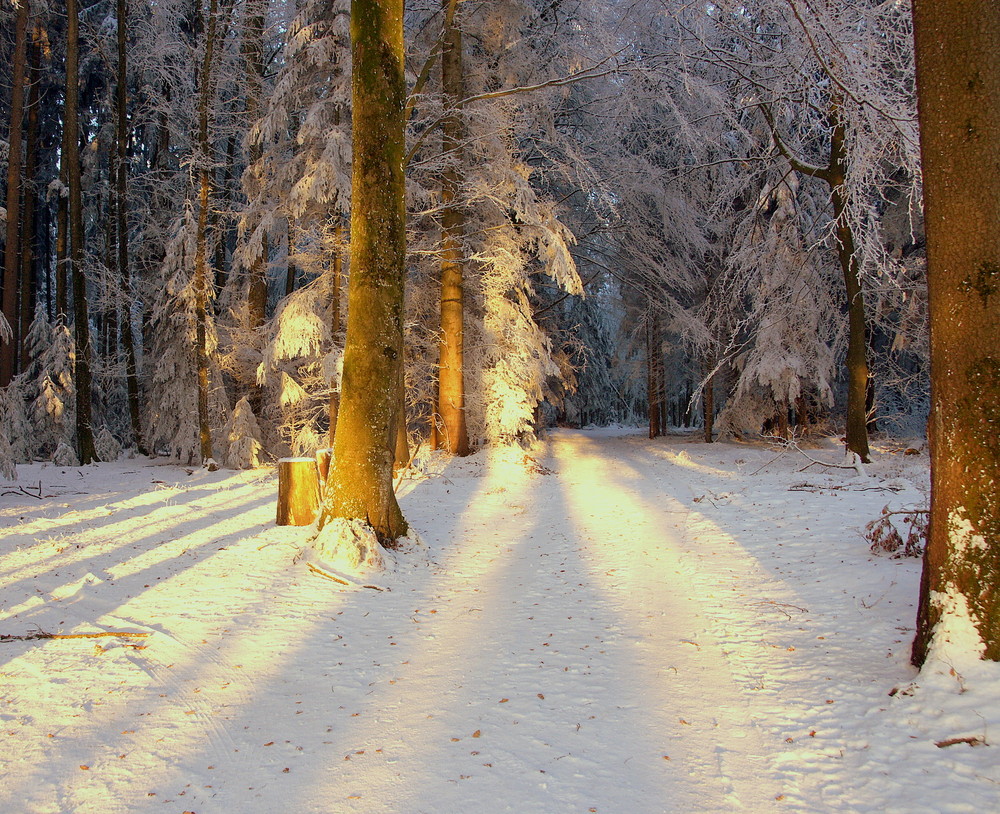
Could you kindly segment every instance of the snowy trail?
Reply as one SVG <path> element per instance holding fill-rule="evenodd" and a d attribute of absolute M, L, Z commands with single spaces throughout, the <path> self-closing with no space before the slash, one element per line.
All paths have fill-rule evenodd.
<path fill-rule="evenodd" d="M 362 770 L 360 760 L 333 769 L 331 781 L 366 790 L 358 811 L 617 812 L 767 810 L 777 792 L 760 778 L 765 768 L 763 739 L 752 723 L 719 646 L 711 640 L 686 589 L 675 547 L 683 529 L 684 508 L 669 499 L 657 503 L 635 492 L 643 477 L 627 459 L 610 464 L 606 451 L 577 437 L 556 440 L 550 457 L 538 462 L 552 473 L 511 481 L 511 470 L 487 477 L 472 501 L 476 513 L 452 531 L 454 547 L 442 544 L 441 570 L 427 587 L 411 590 L 412 603 L 421 607 L 419 631 L 398 641 L 407 659 L 398 668 L 398 684 L 375 693 L 373 725 L 358 721 L 352 743 L 376 743 L 380 729 L 409 732 L 408 755 L 397 763 Z M 428 768 L 450 774 L 432 809 L 421 805 Z M 429 698 L 438 698 L 443 709 L 427 716 Z M 420 528 L 417 505 L 407 511 Z"/>
<path fill-rule="evenodd" d="M 849 542 L 843 529 L 875 514 L 886 499 L 874 481 L 855 484 L 819 476 L 800 494 L 794 461 L 751 479 L 774 455 L 766 449 L 666 439 L 654 444 L 634 434 L 557 432 L 530 454 L 505 449 L 444 463 L 444 469 L 406 483 L 403 510 L 427 547 L 396 555 L 395 569 L 371 579 L 392 590 L 344 589 L 292 562 L 308 531 L 273 526 L 275 481 L 266 473 L 212 473 L 133 462 L 87 468 L 87 475 L 36 465 L 28 477 L 45 482 L 46 499 L 0 498 L 0 633 L 134 630 L 148 638 L 4 642 L 0 654 L 0 810 L 6 813 L 385 814 L 686 814 L 692 812 L 987 811 L 1000 777 L 986 750 L 941 753 L 933 740 L 978 732 L 995 717 L 980 695 L 944 674 L 939 692 L 962 692 L 949 715 L 934 711 L 934 699 L 913 697 L 905 651 L 917 570 L 914 562 L 872 561 L 863 542 Z"/>

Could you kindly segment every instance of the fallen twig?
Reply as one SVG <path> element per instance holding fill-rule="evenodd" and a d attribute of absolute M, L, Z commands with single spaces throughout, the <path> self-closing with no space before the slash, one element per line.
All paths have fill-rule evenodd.
<path fill-rule="evenodd" d="M 0 642 L 23 641 L 49 639 L 75 639 L 108 637 L 129 638 L 140 638 L 149 636 L 148 632 L 108 631 L 71 634 L 54 634 L 39 630 L 35 633 L 19 635 L 15 634 L 9 635 L 0 633 Z"/>
<path fill-rule="evenodd" d="M 792 608 L 803 613 L 809 613 L 808 609 L 792 604 L 778 602 L 773 600 L 761 600 L 750 604 L 755 605 L 770 605 L 775 607 L 783 613 L 791 620 L 791 616 L 785 608 Z"/>
<path fill-rule="evenodd" d="M 45 498 L 54 497 L 54 495 L 42 495 L 42 484 L 40 480 L 37 487 L 37 494 L 21 486 L 3 491 L 2 496 L 13 495 L 23 495 L 35 498 L 40 500 Z"/>
<path fill-rule="evenodd" d="M 787 491 L 806 491 L 816 493 L 820 493 L 827 490 L 832 491 L 839 490 L 856 492 L 869 491 L 882 491 L 896 493 L 902 491 L 902 487 L 890 486 L 873 486 L 857 487 L 849 485 L 818 485 L 803 483 L 801 484 L 795 484 L 789 487 Z"/>
<path fill-rule="evenodd" d="M 966 737 L 952 738 L 936 742 L 935 745 L 939 748 L 943 748 L 954 745 L 964 743 L 974 747 L 982 745 L 988 745 L 985 740 L 978 737 L 970 736 Z"/>
<path fill-rule="evenodd" d="M 384 592 L 389 589 L 371 584 L 365 584 L 353 583 L 316 566 L 312 563 L 306 562 L 307 566 L 312 573 L 335 582 L 342 585 L 350 587 L 360 587 Z"/>

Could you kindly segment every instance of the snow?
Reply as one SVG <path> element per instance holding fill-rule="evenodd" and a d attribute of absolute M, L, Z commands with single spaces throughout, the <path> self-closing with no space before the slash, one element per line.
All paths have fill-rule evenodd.
<path fill-rule="evenodd" d="M 0 634 L 130 632 L 144 636 L 1 641 L 0 811 L 48 812 L 351 812 L 618 813 L 687 812 L 968 812 L 998 808 L 1000 768 L 990 745 L 1000 723 L 1000 665 L 976 660 L 976 640 L 958 602 L 950 604 L 946 628 L 922 674 L 908 666 L 920 562 L 872 556 L 862 530 L 889 500 L 895 508 L 921 503 L 926 489 L 926 459 L 886 445 L 862 477 L 852 470 L 824 469 L 795 454 L 751 444 L 704 444 L 683 435 L 652 441 L 626 430 L 557 431 L 530 450 L 492 450 L 461 460 L 432 456 L 401 483 L 401 504 L 417 538 L 385 556 L 386 568 L 336 582 L 309 568 L 308 529 L 274 526 L 275 478 L 271 469 L 211 472 L 137 459 L 79 467 L 20 465 L 18 483 L 0 487 Z M 831 441 L 808 452 L 812 458 L 843 462 Z"/>

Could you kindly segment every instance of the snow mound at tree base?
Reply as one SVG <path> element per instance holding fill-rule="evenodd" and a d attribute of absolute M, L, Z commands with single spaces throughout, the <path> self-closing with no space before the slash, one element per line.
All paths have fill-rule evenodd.
<path fill-rule="evenodd" d="M 329 569 L 360 577 L 366 574 L 386 571 L 386 551 L 379 542 L 375 533 L 371 526 L 359 519 L 334 518 L 328 521 L 311 541 L 311 546 L 316 558 L 316 564 Z"/>

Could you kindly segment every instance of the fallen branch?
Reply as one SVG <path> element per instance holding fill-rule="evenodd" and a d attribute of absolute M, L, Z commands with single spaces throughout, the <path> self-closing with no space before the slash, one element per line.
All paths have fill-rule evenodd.
<path fill-rule="evenodd" d="M 821 493 L 824 491 L 834 491 L 838 490 L 855 492 L 870 491 L 882 491 L 896 493 L 902 491 L 902 487 L 892 486 L 873 486 L 859 487 L 848 485 L 817 485 L 806 483 L 796 484 L 789 487 L 787 491 L 806 491 L 816 493 Z"/>
<path fill-rule="evenodd" d="M 310 571 L 318 576 L 328 579 L 342 585 L 349 587 L 360 587 L 374 590 L 382 592 L 388 591 L 390 589 L 370 584 L 364 584 L 354 583 L 339 577 L 327 571 L 316 566 L 312 563 L 306 562 Z"/>
<path fill-rule="evenodd" d="M 54 497 L 54 495 L 42 495 L 42 484 L 40 480 L 37 487 L 37 494 L 21 486 L 12 489 L 8 489 L 2 492 L 2 496 L 15 495 L 23 495 L 35 498 L 40 500 L 45 498 Z"/>
<path fill-rule="evenodd" d="M 109 637 L 126 638 L 142 638 L 150 635 L 146 632 L 107 631 L 87 633 L 67 634 L 54 634 L 39 630 L 35 633 L 20 635 L 0 634 L 0 642 L 22 641 L 52 639 L 76 639 Z"/>

